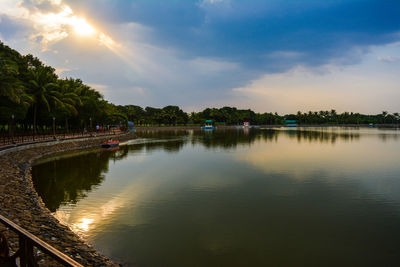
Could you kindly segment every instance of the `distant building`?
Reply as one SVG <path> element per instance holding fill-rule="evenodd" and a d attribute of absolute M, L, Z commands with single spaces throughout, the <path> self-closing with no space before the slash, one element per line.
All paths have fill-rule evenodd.
<path fill-rule="evenodd" d="M 206 120 L 205 122 L 205 126 L 201 127 L 201 129 L 206 130 L 214 130 L 215 128 L 213 125 L 213 121 L 211 120 Z"/>
<path fill-rule="evenodd" d="M 285 124 L 286 127 L 297 127 L 298 125 L 297 126 L 297 121 L 295 120 L 285 120 L 284 124 Z"/>

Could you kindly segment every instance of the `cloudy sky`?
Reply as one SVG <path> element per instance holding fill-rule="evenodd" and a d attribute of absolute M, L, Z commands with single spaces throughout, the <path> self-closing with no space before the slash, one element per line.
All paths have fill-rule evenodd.
<path fill-rule="evenodd" d="M 56 69 L 60 77 L 80 78 L 86 83 L 102 92 L 106 99 L 116 104 L 133 104 L 143 106 L 179 105 L 187 111 L 199 110 L 206 107 L 235 106 L 241 108 L 250 108 L 256 111 L 286 113 L 313 110 L 323 110 L 352 111 L 365 113 L 396 112 L 400 111 L 400 6 L 399 0 L 217 0 L 26 0 L 0 0 L 0 40 L 23 54 L 31 53 Z"/>

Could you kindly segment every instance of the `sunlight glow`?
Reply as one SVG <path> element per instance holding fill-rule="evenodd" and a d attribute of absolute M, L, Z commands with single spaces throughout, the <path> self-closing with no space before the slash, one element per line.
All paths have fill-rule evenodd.
<path fill-rule="evenodd" d="M 72 24 L 75 32 L 80 35 L 85 36 L 89 36 L 93 35 L 96 31 L 91 25 L 87 23 L 85 19 L 79 18 L 75 19 L 77 20 L 72 21 Z"/>
<path fill-rule="evenodd" d="M 72 226 L 73 229 L 79 232 L 87 232 L 89 230 L 89 226 L 95 221 L 93 219 L 83 218 L 82 218 L 79 223 L 77 223 L 73 225 Z"/>
<path fill-rule="evenodd" d="M 110 49 L 112 49 L 117 46 L 114 40 L 112 39 L 108 36 L 103 33 L 100 33 L 100 34 L 98 38 L 99 42 Z"/>
<path fill-rule="evenodd" d="M 71 8 L 61 0 L 42 0 L 40 1 L 51 3 L 52 7 L 52 10 L 29 9 L 19 4 L 13 0 L 3 0 L 2 7 L 0 10 L 0 15 L 5 14 L 14 18 L 29 21 L 34 29 L 33 33 L 28 37 L 33 41 L 41 44 L 42 51 L 50 50 L 50 48 L 53 44 L 62 40 L 74 34 L 77 38 L 91 38 L 115 53 L 119 51 L 120 45 L 107 35 L 90 23 L 88 21 L 85 17 L 75 14 Z"/>
<path fill-rule="evenodd" d="M 79 35 L 84 36 L 90 36 L 97 32 L 94 27 L 87 22 L 85 18 L 79 17 L 73 14 L 73 12 L 70 7 L 64 6 L 63 10 L 58 13 L 38 13 L 35 20 L 45 28 L 48 31 L 46 32 L 64 34 L 68 32 L 68 28 L 70 28 Z M 59 39 L 57 38 L 49 38 L 52 39 Z"/>

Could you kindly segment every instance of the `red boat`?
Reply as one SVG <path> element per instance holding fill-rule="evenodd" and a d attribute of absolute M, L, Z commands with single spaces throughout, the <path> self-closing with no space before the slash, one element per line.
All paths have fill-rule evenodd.
<path fill-rule="evenodd" d="M 117 140 L 110 140 L 103 142 L 101 145 L 102 148 L 106 148 L 117 147 L 119 146 L 119 141 Z"/>

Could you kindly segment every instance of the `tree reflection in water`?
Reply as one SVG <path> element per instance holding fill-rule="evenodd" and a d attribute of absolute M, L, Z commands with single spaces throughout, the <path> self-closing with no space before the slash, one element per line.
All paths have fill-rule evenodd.
<path fill-rule="evenodd" d="M 78 200 L 83 198 L 95 187 L 102 183 L 104 179 L 104 173 L 107 173 L 110 160 L 114 162 L 126 158 L 129 154 L 143 151 L 150 152 L 154 150 L 163 150 L 169 153 L 175 153 L 181 150 L 186 144 L 201 145 L 208 149 L 231 149 L 241 145 L 252 146 L 258 139 L 267 142 L 276 142 L 280 136 L 285 136 L 300 142 L 322 142 L 335 144 L 339 140 L 351 142 L 362 138 L 363 134 L 355 131 L 332 131 L 328 128 L 314 129 L 239 129 L 235 130 L 229 129 L 219 129 L 215 131 L 178 130 L 174 131 L 149 131 L 137 133 L 138 138 L 145 138 L 147 142 L 123 146 L 115 151 L 95 149 L 84 153 L 68 153 L 61 156 L 50 158 L 32 167 L 32 176 L 36 189 L 50 211 L 55 212 L 63 203 L 75 204 Z M 398 139 L 398 134 L 379 134 L 380 139 L 384 141 L 390 138 Z"/>
<path fill-rule="evenodd" d="M 93 149 L 53 156 L 33 168 L 33 176 L 39 193 L 58 219 L 68 225 L 108 257 L 131 266 L 191 266 L 194 262 L 201 266 L 359 266 L 396 266 L 400 254 L 396 246 L 400 239 L 399 223 L 400 219 L 399 139 L 399 132 L 392 130 L 345 128 L 320 128 L 241 129 L 208 131 L 159 131 L 137 132 L 138 138 L 121 147 L 116 151 Z"/>

